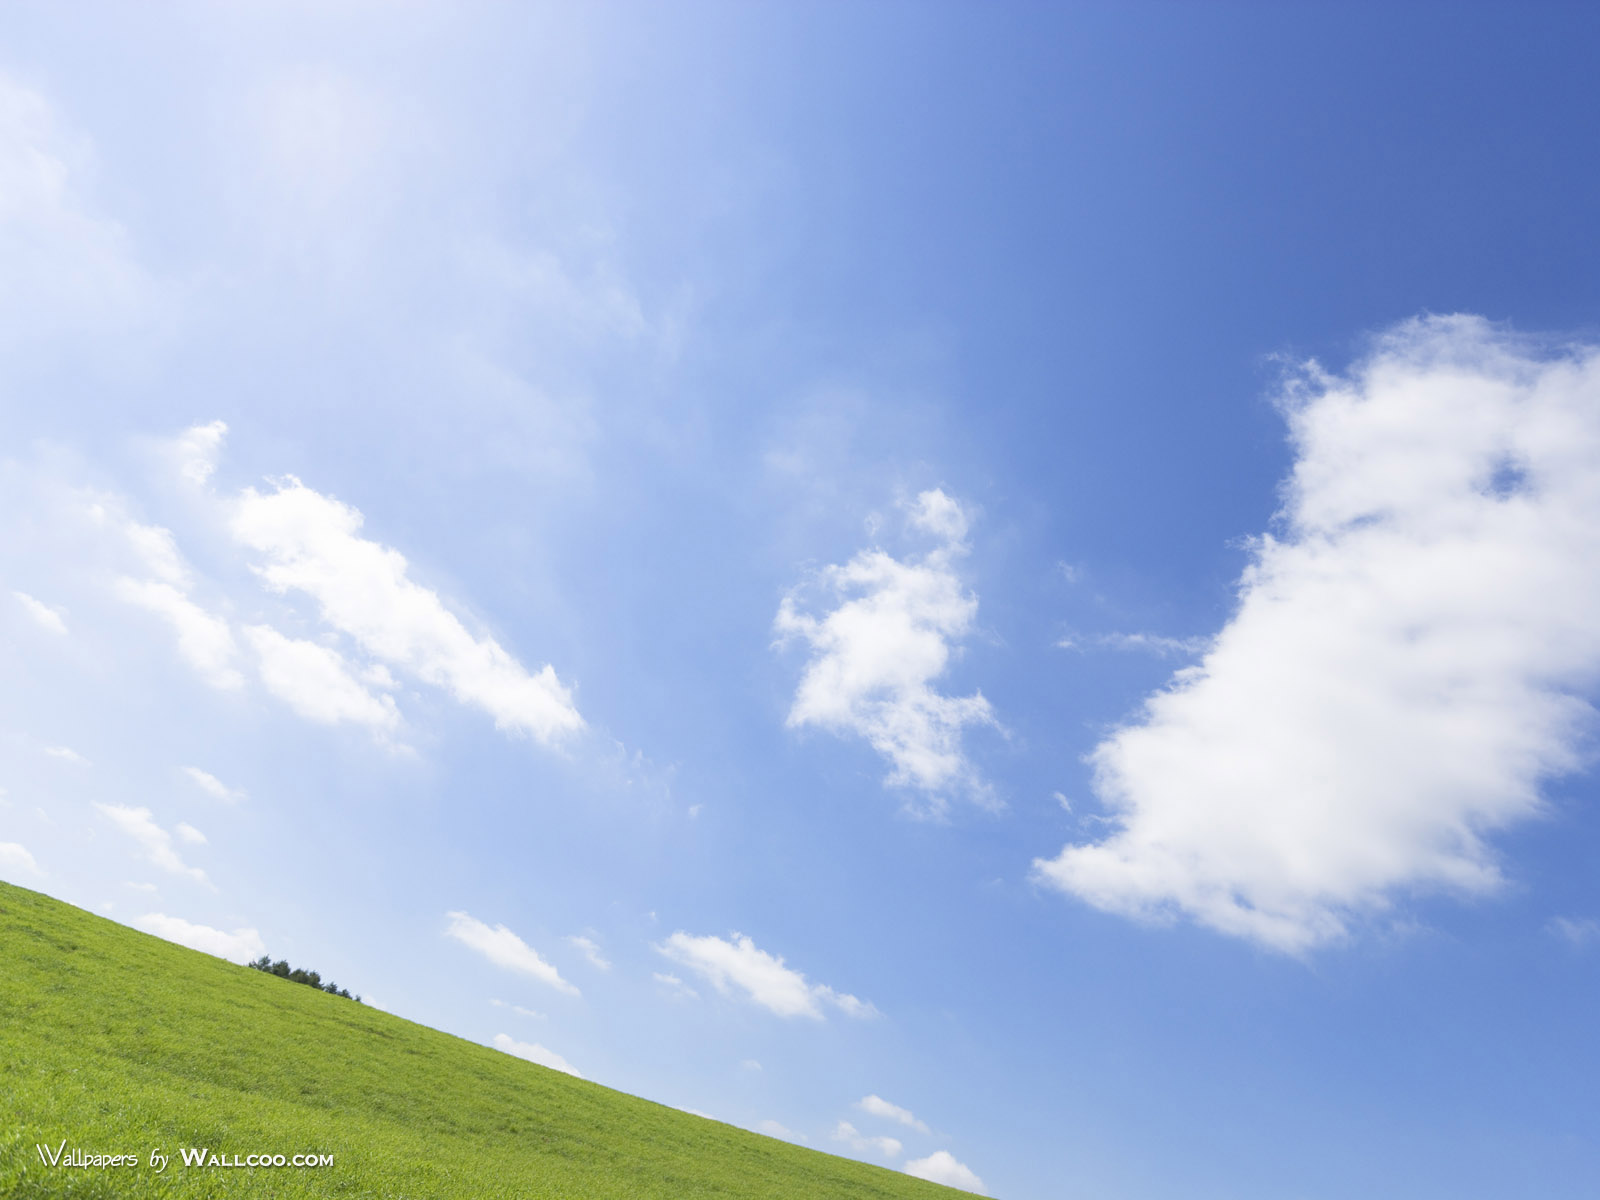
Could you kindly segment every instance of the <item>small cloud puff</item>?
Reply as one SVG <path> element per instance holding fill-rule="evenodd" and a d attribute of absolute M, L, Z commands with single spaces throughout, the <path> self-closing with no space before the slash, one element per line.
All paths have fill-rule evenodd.
<path fill-rule="evenodd" d="M 493 1040 L 493 1044 L 497 1049 L 530 1062 L 568 1074 L 578 1078 L 583 1078 L 582 1074 L 562 1056 L 536 1043 L 527 1043 L 518 1041 L 501 1032 Z"/>
<path fill-rule="evenodd" d="M 858 1101 L 856 1107 L 869 1114 L 896 1122 L 925 1134 L 929 1132 L 928 1126 L 916 1117 L 908 1110 L 885 1100 L 875 1094 L 871 1094 Z"/>
<path fill-rule="evenodd" d="M 823 1005 L 832 1006 L 852 1017 L 870 1017 L 878 1014 L 872 1005 L 823 985 L 809 983 L 801 973 L 786 966 L 783 959 L 756 948 L 751 939 L 736 932 L 727 941 L 712 935 L 697 937 L 679 931 L 654 948 L 660 953 L 698 973 L 724 995 L 736 989 L 753 1002 L 784 1018 L 800 1016 L 820 1020 L 824 1018 Z"/>
<path fill-rule="evenodd" d="M 979 1176 L 947 1151 L 939 1150 L 924 1158 L 908 1161 L 903 1169 L 905 1173 L 925 1180 L 966 1191 L 982 1194 L 985 1186 Z"/>
<path fill-rule="evenodd" d="M 39 627 L 57 636 L 66 636 L 68 632 L 62 610 L 50 606 L 22 591 L 14 591 L 13 596 Z"/>
<path fill-rule="evenodd" d="M 979 693 L 964 697 L 947 696 L 933 687 L 975 621 L 978 599 L 964 589 L 954 563 L 966 550 L 967 515 L 958 503 L 941 491 L 923 492 L 909 510 L 911 525 L 941 537 L 941 545 L 919 559 L 899 560 L 878 549 L 861 552 L 846 565 L 825 567 L 815 581 L 839 603 L 820 617 L 802 612 L 794 592 L 783 599 L 773 625 L 781 643 L 801 637 L 813 652 L 799 684 L 786 723 L 791 729 L 811 726 L 864 738 L 890 763 L 889 785 L 917 790 L 923 797 L 912 809 L 934 816 L 943 811 L 950 793 L 963 792 L 987 804 L 992 794 L 968 758 L 962 740 L 966 726 L 997 725 L 990 703 Z"/>
<path fill-rule="evenodd" d="M 518 936 L 504 925 L 489 926 L 465 913 L 457 911 L 446 914 L 449 921 L 446 934 L 482 955 L 498 966 L 530 976 L 566 994 L 579 996 L 579 990 L 563 978 L 555 967 L 547 962 Z"/>
<path fill-rule="evenodd" d="M 229 933 L 204 925 L 192 923 L 181 918 L 153 912 L 135 920 L 137 926 L 166 940 L 236 962 L 248 962 L 265 955 L 267 951 L 257 930 L 253 928 L 241 928 Z"/>

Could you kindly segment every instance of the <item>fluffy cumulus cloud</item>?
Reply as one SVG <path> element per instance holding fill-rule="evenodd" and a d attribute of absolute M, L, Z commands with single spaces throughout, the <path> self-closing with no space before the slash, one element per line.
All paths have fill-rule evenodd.
<path fill-rule="evenodd" d="M 499 728 L 527 733 L 546 743 L 583 728 L 583 721 L 550 665 L 532 674 L 490 637 L 474 637 L 433 592 L 408 578 L 408 563 L 399 552 L 360 536 L 363 519 L 358 511 L 307 487 L 291 476 L 269 494 L 246 488 L 235 506 L 231 529 L 239 542 L 262 556 L 257 570 L 266 585 L 279 592 L 300 591 L 318 602 L 324 621 L 347 635 L 374 657 L 402 669 L 491 714 Z"/>
<path fill-rule="evenodd" d="M 11 842 L 0 842 L 0 872 L 9 878 L 15 878 L 25 875 L 37 878 L 42 878 L 44 873 L 39 867 L 32 854 L 22 844 Z"/>
<path fill-rule="evenodd" d="M 848 994 L 839 993 L 826 985 L 809 983 L 803 974 L 785 965 L 783 958 L 759 950 L 750 938 L 734 932 L 728 941 L 712 935 L 696 937 L 678 930 L 656 948 L 658 952 L 699 974 L 725 995 L 738 990 L 755 1003 L 780 1016 L 824 1019 L 824 1007 L 833 1007 L 855 1018 L 877 1015 L 873 1006 Z"/>
<path fill-rule="evenodd" d="M 493 1038 L 493 1044 L 497 1049 L 530 1062 L 580 1078 L 584 1076 L 562 1056 L 536 1043 L 528 1043 L 515 1040 L 503 1032 Z"/>
<path fill-rule="evenodd" d="M 929 1132 L 928 1126 L 911 1112 L 880 1097 L 875 1094 L 871 1094 L 858 1101 L 856 1106 L 865 1113 L 901 1124 L 925 1134 Z"/>
<path fill-rule="evenodd" d="M 907 510 L 910 527 L 937 540 L 935 548 L 920 558 L 899 560 L 880 549 L 863 551 L 846 564 L 826 567 L 815 582 L 838 606 L 820 616 L 802 612 L 796 593 L 782 600 L 774 625 L 781 642 L 802 638 L 812 651 L 786 722 L 792 729 L 810 726 L 865 738 L 890 764 L 889 785 L 914 790 L 922 799 L 912 808 L 940 812 L 951 794 L 964 793 L 986 802 L 990 795 L 962 746 L 966 727 L 996 723 L 989 702 L 979 693 L 962 697 L 944 695 L 933 685 L 946 671 L 957 643 L 972 629 L 979 601 L 963 587 L 955 563 L 965 552 L 969 517 L 959 504 L 941 490 L 923 492 Z"/>
<path fill-rule="evenodd" d="M 490 926 L 463 912 L 450 912 L 448 918 L 447 935 L 476 951 L 498 966 L 530 976 L 562 992 L 575 996 L 579 995 L 579 990 L 561 977 L 557 969 L 546 961 L 516 934 L 504 925 Z"/>
<path fill-rule="evenodd" d="M 939 1150 L 924 1158 L 912 1160 L 906 1163 L 904 1170 L 909 1175 L 969 1192 L 982 1193 L 984 1189 L 983 1181 L 968 1167 L 947 1151 Z"/>
<path fill-rule="evenodd" d="M 253 928 L 239 928 L 230 933 L 165 914 L 153 913 L 137 919 L 135 923 L 138 927 L 164 939 L 210 954 L 237 962 L 248 962 L 265 955 L 266 950 L 258 931 Z"/>
<path fill-rule="evenodd" d="M 400 714 L 391 696 L 371 691 L 354 674 L 350 666 L 336 650 L 313 642 L 289 638 L 268 626 L 248 626 L 242 631 L 256 655 L 263 685 L 302 717 L 323 724 L 351 723 L 364 726 L 379 735 L 391 733 L 400 723 Z"/>
<path fill-rule="evenodd" d="M 147 860 L 161 869 L 206 884 L 210 883 L 204 871 L 186 864 L 174 848 L 172 835 L 155 822 L 151 810 L 147 808 L 96 803 L 95 807 L 121 831 L 138 844 Z M 192 837 L 185 836 L 185 841 L 194 841 Z M 180 825 L 180 831 L 189 827 Z"/>
<path fill-rule="evenodd" d="M 899 1140 L 888 1136 L 869 1136 L 861 1134 L 849 1121 L 839 1121 L 831 1136 L 834 1140 L 844 1143 L 857 1152 L 875 1151 L 884 1157 L 892 1159 L 899 1156 L 903 1147 Z"/>
<path fill-rule="evenodd" d="M 1540 783 L 1575 768 L 1595 714 L 1587 702 L 1600 671 L 1600 351 L 1593 347 L 1541 348 L 1470 316 L 1415 320 L 1394 329 L 1343 378 L 1307 367 L 1284 399 L 1295 457 L 1276 532 L 1256 539 L 1233 616 L 1204 654 L 1091 753 L 1095 791 L 1113 820 L 1109 835 L 1035 864 L 1039 878 L 1108 911 L 1146 917 L 1184 912 L 1207 926 L 1296 953 L 1346 934 L 1353 918 L 1380 910 L 1407 888 L 1488 893 L 1502 878 L 1486 837 L 1540 810 Z"/>

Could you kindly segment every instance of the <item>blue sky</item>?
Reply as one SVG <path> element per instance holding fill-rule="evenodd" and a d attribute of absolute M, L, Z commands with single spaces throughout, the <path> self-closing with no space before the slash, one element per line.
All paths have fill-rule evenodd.
<path fill-rule="evenodd" d="M 1600 181 L 1585 142 L 1600 113 L 1594 12 L 1557 5 L 343 5 L 11 6 L 0 32 L 0 876 L 226 957 L 288 956 L 406 1017 L 714 1118 L 1004 1197 L 1579 1197 L 1597 1175 L 1594 1005 L 1600 962 L 1593 701 L 1600 672 Z"/>

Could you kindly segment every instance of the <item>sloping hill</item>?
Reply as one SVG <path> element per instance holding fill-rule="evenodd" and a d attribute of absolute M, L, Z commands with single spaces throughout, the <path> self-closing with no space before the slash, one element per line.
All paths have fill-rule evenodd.
<path fill-rule="evenodd" d="M 33 892 L 0 883 L 0 1197 L 367 1197 L 469 1200 L 571 1198 L 931 1200 L 967 1195 L 888 1170 L 790 1145 L 582 1081 L 379 1011 L 179 947 Z M 332 1167 L 183 1167 L 178 1148 L 205 1148 L 220 1155 L 331 1153 Z M 34 1146 L 64 1142 L 66 1154 L 138 1154 L 139 1166 L 44 1166 Z M 147 1165 L 155 1147 L 173 1157 L 163 1173 Z"/>

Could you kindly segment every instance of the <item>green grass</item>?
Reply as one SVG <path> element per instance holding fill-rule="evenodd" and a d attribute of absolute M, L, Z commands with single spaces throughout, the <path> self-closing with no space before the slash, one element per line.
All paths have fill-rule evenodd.
<path fill-rule="evenodd" d="M 33 892 L 0 883 L 0 1197 L 139 1197 L 562 1198 L 837 1198 L 928 1200 L 966 1195 L 889 1170 L 790 1145 L 607 1089 L 355 1003 L 168 943 Z M 178 1165 L 179 1146 L 210 1147 L 230 1154 L 320 1152 L 335 1156 L 331 1169 L 203 1169 Z M 137 1152 L 141 1166 L 106 1170 L 43 1166 L 34 1147 L 63 1141 L 91 1153 Z M 161 1175 L 143 1164 L 157 1146 L 175 1159 Z"/>

